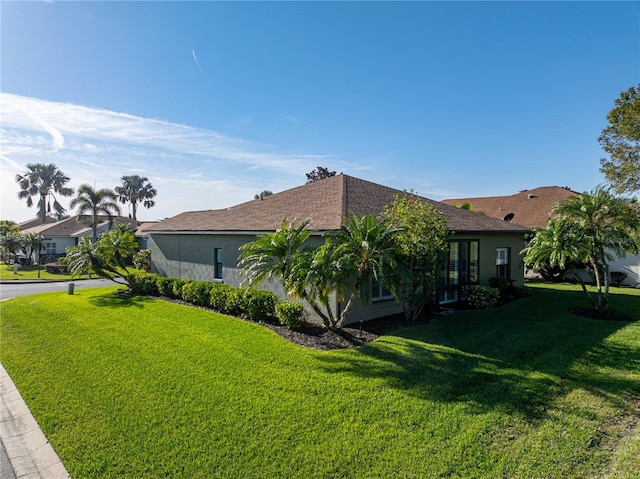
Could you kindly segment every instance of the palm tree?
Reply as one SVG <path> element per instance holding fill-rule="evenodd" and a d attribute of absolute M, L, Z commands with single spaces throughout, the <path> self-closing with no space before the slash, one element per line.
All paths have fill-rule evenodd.
<path fill-rule="evenodd" d="M 53 193 L 57 193 L 63 196 L 69 196 L 73 195 L 73 189 L 65 186 L 71 179 L 58 169 L 56 165 L 52 164 L 47 165 L 38 163 L 39 164 L 27 164 L 28 171 L 22 175 L 18 174 L 15 179 L 21 189 L 18 194 L 18 199 L 26 199 L 27 206 L 30 207 L 34 204 L 32 197 L 36 196 L 40 197 L 38 204 L 39 211 L 38 215 L 44 224 L 47 218 L 47 212 L 51 210 L 51 203 L 47 201 L 49 195 L 54 198 L 53 208 L 58 215 L 63 215 L 66 210 L 62 206 L 57 200 Z"/>
<path fill-rule="evenodd" d="M 640 249 L 640 217 L 637 210 L 625 200 L 613 196 L 608 189 L 599 186 L 590 193 L 583 193 L 577 197 L 570 197 L 560 202 L 554 207 L 547 231 L 538 238 L 540 230 L 525 251 L 525 263 L 534 265 L 547 258 L 551 266 L 557 265 L 563 267 L 570 261 L 589 265 L 593 271 L 597 290 L 595 300 L 583 284 L 583 289 L 589 297 L 593 308 L 602 313 L 608 311 L 609 275 L 608 263 L 613 259 L 613 255 L 621 256 L 625 253 L 637 253 Z"/>
<path fill-rule="evenodd" d="M 78 189 L 76 197 L 70 203 L 70 207 L 74 208 L 78 207 L 76 218 L 80 221 L 84 221 L 84 215 L 89 216 L 89 223 L 92 228 L 92 243 L 95 244 L 97 240 L 97 227 L 101 219 L 101 215 L 107 216 L 109 223 L 109 229 L 113 224 L 113 215 L 120 215 L 120 209 L 117 203 L 117 195 L 111 190 L 107 188 L 96 190 L 87 184 L 82 184 Z"/>
<path fill-rule="evenodd" d="M 153 207 L 156 203 L 153 199 L 158 192 L 153 188 L 152 184 L 148 183 L 148 178 L 135 175 L 130 175 L 121 177 L 122 185 L 115 188 L 115 192 L 119 195 L 119 200 L 124 204 L 130 202 L 132 206 L 132 219 L 137 220 L 137 213 L 138 203 L 142 202 L 143 206 L 147 208 Z"/>

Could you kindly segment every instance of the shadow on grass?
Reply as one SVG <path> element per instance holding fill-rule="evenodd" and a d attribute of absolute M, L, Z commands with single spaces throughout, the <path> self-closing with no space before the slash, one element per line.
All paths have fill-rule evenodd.
<path fill-rule="evenodd" d="M 552 400 L 574 388 L 583 388 L 608 398 L 640 394 L 640 382 L 624 372 L 636 370 L 640 365 L 639 349 L 610 343 L 604 339 L 630 323 L 609 322 L 580 318 L 567 312 L 581 298 L 573 291 L 542 290 L 527 298 L 493 310 L 463 312 L 439 319 L 426 326 L 403 329 L 360 347 L 357 351 L 318 356 L 326 371 L 346 373 L 369 379 L 382 379 L 390 386 L 425 399 L 470 402 L 480 410 L 497 409 L 520 413 L 531 421 L 543 417 Z M 623 372 L 615 378 L 601 374 L 607 368 L 618 368 Z"/>
<path fill-rule="evenodd" d="M 132 295 L 123 290 L 118 290 L 118 291 L 102 295 L 89 298 L 89 302 L 96 306 L 101 307 L 128 308 L 134 307 L 143 309 L 144 305 L 154 300 L 152 298 Z"/>

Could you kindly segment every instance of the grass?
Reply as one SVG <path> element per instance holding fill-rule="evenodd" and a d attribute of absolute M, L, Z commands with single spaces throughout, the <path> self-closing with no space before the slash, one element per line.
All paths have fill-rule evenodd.
<path fill-rule="evenodd" d="M 20 266 L 16 274 L 13 273 L 13 264 L 9 265 L 0 262 L 0 281 L 10 281 L 14 280 L 18 281 L 23 280 L 50 280 L 67 281 L 80 278 L 99 278 L 95 274 L 91 276 L 85 274 L 73 277 L 71 274 L 55 274 L 46 272 L 44 265 L 40 265 L 40 274 L 38 278 L 38 268 L 36 265 L 24 266 Z M 139 271 L 132 267 L 128 267 L 129 273 Z M 118 270 L 125 274 L 127 273 L 122 270 Z"/>
<path fill-rule="evenodd" d="M 573 477 L 632 478 L 640 468 L 640 323 L 607 322 L 577 317 L 566 311 L 584 305 L 585 297 L 576 287 L 536 285 L 532 296 L 493 310 L 460 312 L 418 327 L 404 329 L 356 349 L 322 352 L 296 346 L 258 325 L 201 310 L 148 298 L 111 294 L 112 288 L 81 291 L 72 296 L 55 292 L 1 302 L 0 358 L 72 477 L 221 477 L 359 478 L 500 477 Z M 640 318 L 640 290 L 614 289 L 611 304 Z"/>
<path fill-rule="evenodd" d="M 28 266 L 20 266 L 16 274 L 13 273 L 13 264 L 8 265 L 4 263 L 0 263 L 0 280 L 5 281 L 18 280 L 35 280 L 39 279 L 44 280 L 57 280 L 66 281 L 74 279 L 70 274 L 54 274 L 46 272 L 44 265 L 40 266 L 40 277 L 38 277 L 38 267 L 34 265 Z M 88 278 L 88 275 L 82 275 L 81 278 Z"/>

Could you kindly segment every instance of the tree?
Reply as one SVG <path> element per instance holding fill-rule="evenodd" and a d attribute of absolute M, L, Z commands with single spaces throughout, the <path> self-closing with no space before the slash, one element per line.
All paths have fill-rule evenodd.
<path fill-rule="evenodd" d="M 42 248 L 44 246 L 42 238 L 39 234 L 32 232 L 27 232 L 25 233 L 21 233 L 20 247 L 26 258 L 28 264 L 30 264 L 32 258 L 35 252 Z M 39 258 L 37 262 L 39 263 Z"/>
<path fill-rule="evenodd" d="M 154 198 L 158 191 L 148 182 L 148 178 L 135 175 L 121 176 L 122 185 L 115 187 L 115 193 L 119 196 L 119 200 L 124 204 L 131 203 L 132 211 L 132 219 L 137 220 L 137 211 L 138 205 L 141 201 L 145 208 L 152 208 L 155 204 Z"/>
<path fill-rule="evenodd" d="M 262 200 L 267 196 L 273 195 L 273 192 L 269 190 L 264 190 L 258 194 L 254 195 L 254 199 L 258 199 Z"/>
<path fill-rule="evenodd" d="M 640 190 L 640 85 L 636 87 L 632 87 L 621 93 L 619 98 L 615 100 L 615 106 L 607 115 L 609 126 L 604 129 L 598 140 L 605 152 L 611 155 L 609 159 L 600 159 L 601 166 L 600 170 L 617 194 L 629 193 Z"/>
<path fill-rule="evenodd" d="M 84 215 L 89 216 L 88 222 L 92 229 L 92 243 L 96 244 L 97 238 L 97 227 L 101 220 L 101 215 L 106 216 L 109 222 L 109 229 L 113 224 L 113 215 L 120 215 L 120 209 L 116 202 L 117 196 L 112 190 L 105 188 L 96 190 L 87 184 L 82 184 L 78 189 L 76 197 L 69 203 L 72 209 L 78 207 L 77 216 L 78 221 L 86 221 Z"/>
<path fill-rule="evenodd" d="M 125 228 L 119 227 L 102 235 L 98 241 L 94 243 L 84 236 L 78 245 L 67 248 L 65 257 L 60 260 L 69 265 L 69 270 L 73 277 L 88 273 L 94 273 L 100 277 L 108 279 L 116 283 L 128 285 L 127 278 L 128 270 L 124 259 L 136 252 L 139 246 L 133 234 Z"/>
<path fill-rule="evenodd" d="M 535 237 L 523 251 L 525 264 L 531 266 L 535 269 L 547 262 L 550 266 L 571 267 L 572 262 L 588 265 L 593 272 L 596 288 L 595 297 L 590 293 L 580 275 L 576 271 L 576 276 L 590 301 L 592 308 L 601 313 L 608 312 L 609 278 L 608 263 L 613 259 L 613 255 L 621 256 L 626 253 L 637 254 L 640 250 L 640 216 L 636 208 L 629 202 L 613 196 L 608 189 L 599 186 L 590 193 L 583 193 L 578 197 L 570 197 L 558 203 L 554 208 L 546 230 L 538 230 Z"/>
<path fill-rule="evenodd" d="M 336 171 L 329 171 L 326 167 L 318 166 L 317 168 L 306 174 L 307 179 L 306 184 L 308 184 L 325 178 L 332 177 L 336 175 Z"/>
<path fill-rule="evenodd" d="M 44 224 L 47 218 L 47 213 L 51 211 L 51 203 L 49 197 L 54 198 L 53 208 L 57 215 L 64 215 L 66 209 L 57 201 L 54 192 L 67 197 L 73 195 L 74 190 L 65 186 L 71 179 L 68 177 L 53 164 L 46 165 L 38 163 L 39 164 L 27 164 L 27 171 L 22 175 L 18 174 L 15 179 L 21 189 L 18 194 L 18 199 L 25 199 L 28 207 L 33 206 L 33 196 L 39 196 L 38 207 L 39 211 L 38 216 Z"/>
<path fill-rule="evenodd" d="M 393 203 L 383 210 L 382 217 L 387 218 L 392 224 L 401 229 L 396 240 L 399 246 L 398 267 L 391 273 L 388 286 L 397 302 L 402 306 L 406 321 L 415 321 L 423 312 L 434 304 L 436 291 L 439 285 L 446 260 L 448 228 L 446 218 L 434 207 L 411 193 L 396 195 Z"/>
<path fill-rule="evenodd" d="M 309 219 L 298 226 L 294 222 L 287 224 L 285 220 L 277 232 L 259 236 L 255 241 L 242 246 L 239 265 L 247 278 L 244 283 L 253 286 L 270 277 L 279 278 L 287 294 L 306 301 L 330 329 L 341 328 L 349 312 L 353 301 L 357 296 L 366 304 L 371 303 L 371 286 L 374 278 L 381 279 L 389 268 L 393 267 L 395 246 L 394 237 L 396 230 L 387 221 L 378 221 L 372 216 L 360 217 L 353 215 L 344 219 L 341 230 L 327 237 L 325 243 L 316 249 L 305 244 L 311 233 L 308 229 Z M 339 313 L 332 305 L 332 297 L 341 302 L 347 301 Z"/>

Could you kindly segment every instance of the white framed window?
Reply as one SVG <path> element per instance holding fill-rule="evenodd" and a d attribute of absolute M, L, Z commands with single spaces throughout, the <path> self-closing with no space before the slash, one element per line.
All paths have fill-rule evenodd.
<path fill-rule="evenodd" d="M 214 278 L 218 279 L 222 279 L 223 263 L 222 248 L 214 248 Z"/>
<path fill-rule="evenodd" d="M 510 248 L 506 247 L 501 247 L 496 249 L 496 275 L 501 278 L 510 279 Z"/>

